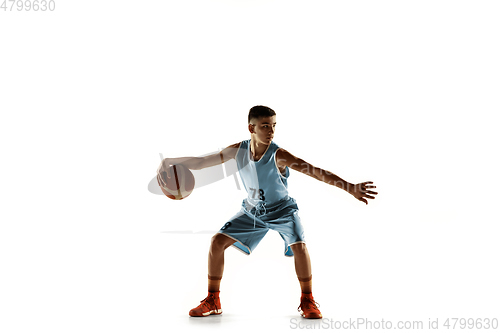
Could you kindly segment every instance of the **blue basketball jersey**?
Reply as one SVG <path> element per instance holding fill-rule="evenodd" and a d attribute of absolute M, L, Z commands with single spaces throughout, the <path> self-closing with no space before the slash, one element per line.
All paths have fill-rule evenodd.
<path fill-rule="evenodd" d="M 276 162 L 276 151 L 280 147 L 272 141 L 263 155 L 257 162 L 253 160 L 251 154 L 250 146 L 251 138 L 241 142 L 235 158 L 237 163 L 239 173 L 248 195 L 247 202 L 254 206 L 263 203 L 267 206 L 271 206 L 274 203 L 283 199 L 288 196 L 288 191 L 287 180 L 290 174 L 288 166 L 285 169 L 285 176 L 280 171 Z"/>

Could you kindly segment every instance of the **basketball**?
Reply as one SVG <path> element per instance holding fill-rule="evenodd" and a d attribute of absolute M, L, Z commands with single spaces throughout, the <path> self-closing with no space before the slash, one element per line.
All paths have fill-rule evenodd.
<path fill-rule="evenodd" d="M 160 187 L 163 193 L 169 198 L 175 200 L 181 200 L 189 196 L 193 190 L 195 185 L 195 179 L 193 174 L 188 168 L 181 164 L 178 164 L 170 166 L 169 171 L 171 176 L 169 179 L 166 172 L 162 172 L 161 176 L 166 183 L 166 187 Z"/>

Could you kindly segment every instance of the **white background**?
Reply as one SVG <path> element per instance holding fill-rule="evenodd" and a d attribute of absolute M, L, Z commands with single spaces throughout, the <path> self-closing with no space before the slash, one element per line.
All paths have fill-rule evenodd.
<path fill-rule="evenodd" d="M 351 182 L 374 181 L 380 195 L 366 206 L 345 192 L 292 170 L 289 180 L 289 194 L 297 200 L 313 267 L 313 291 L 325 318 L 341 321 L 360 318 L 375 321 L 421 320 L 427 328 L 429 317 L 443 323 L 447 317 L 492 318 L 500 313 L 498 218 L 498 122 L 500 78 L 500 5 L 495 1 L 152 1 L 57 1 L 55 12 L 0 11 L 1 204 L 0 255 L 0 331 L 6 332 L 157 332 L 215 329 L 221 331 L 287 330 L 312 324 L 297 317 L 300 293 L 292 259 L 283 257 L 283 242 L 277 233 L 270 232 L 250 257 L 228 248 L 221 294 L 224 315 L 190 319 L 187 312 L 206 296 L 207 252 L 211 235 L 238 211 L 246 193 L 230 178 L 196 189 L 186 200 L 174 201 L 148 191 L 148 184 L 154 177 L 162 154 L 166 157 L 200 156 L 249 138 L 247 118 L 249 108 L 262 103 L 277 112 L 276 143 L 298 156 Z"/>

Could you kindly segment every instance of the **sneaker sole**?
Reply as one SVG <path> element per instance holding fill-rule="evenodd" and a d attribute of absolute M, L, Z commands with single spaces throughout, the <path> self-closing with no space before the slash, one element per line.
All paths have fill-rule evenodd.
<path fill-rule="evenodd" d="M 200 315 L 194 315 L 190 314 L 191 317 L 205 317 L 211 315 L 218 315 L 222 314 L 222 310 L 220 309 L 218 310 L 211 310 L 208 312 L 203 313 Z"/>
<path fill-rule="evenodd" d="M 308 319 L 322 319 L 322 314 L 312 314 L 308 317 L 305 316 L 304 312 L 301 311 L 300 314 L 303 318 Z"/>

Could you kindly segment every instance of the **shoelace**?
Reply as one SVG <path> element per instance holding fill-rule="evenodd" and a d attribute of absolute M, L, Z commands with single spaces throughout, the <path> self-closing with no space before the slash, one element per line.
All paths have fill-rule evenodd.
<path fill-rule="evenodd" d="M 209 311 L 210 309 L 209 305 L 211 305 L 213 304 L 217 312 L 219 310 L 217 306 L 215 301 L 215 297 L 212 295 L 210 295 L 201 301 L 199 302 L 202 303 Z"/>
<path fill-rule="evenodd" d="M 319 308 L 320 304 L 310 298 L 303 298 L 305 299 L 301 300 L 301 303 L 297 309 L 300 313 L 300 309 L 304 306 L 304 309 L 308 309 L 312 307 L 313 309 L 318 310 L 318 306 Z"/>

